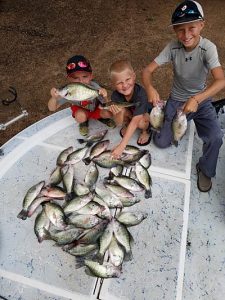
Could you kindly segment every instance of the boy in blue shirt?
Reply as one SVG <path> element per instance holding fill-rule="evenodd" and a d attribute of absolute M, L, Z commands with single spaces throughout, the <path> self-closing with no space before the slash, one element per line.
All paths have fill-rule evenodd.
<path fill-rule="evenodd" d="M 177 40 L 170 42 L 163 50 L 143 71 L 143 83 L 147 93 L 149 101 L 155 106 L 160 100 L 159 92 L 152 86 L 152 74 L 158 67 L 166 63 L 172 63 L 174 75 L 172 89 L 166 105 L 164 123 L 160 133 L 155 134 L 154 138 L 154 142 L 158 147 L 163 148 L 170 146 L 173 138 L 171 124 L 178 108 L 182 108 L 183 112 L 187 114 L 187 120 L 194 120 L 199 137 L 203 140 L 203 153 L 196 166 L 198 174 L 197 184 L 200 192 L 208 192 L 212 186 L 211 178 L 215 176 L 219 150 L 222 144 L 222 132 L 214 109 L 211 103 L 213 96 L 225 87 L 225 80 L 223 71 L 218 58 L 216 45 L 201 36 L 201 32 L 204 27 L 204 15 L 201 5 L 195 1 L 185 1 L 178 5 L 173 14 L 171 24 L 176 34 Z M 209 70 L 214 81 L 207 88 L 206 81 Z"/>

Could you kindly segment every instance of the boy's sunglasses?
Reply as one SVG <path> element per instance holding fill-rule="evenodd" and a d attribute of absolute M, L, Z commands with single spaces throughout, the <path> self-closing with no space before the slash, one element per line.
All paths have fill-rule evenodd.
<path fill-rule="evenodd" d="M 70 70 L 71 70 L 75 69 L 76 65 L 77 65 L 82 68 L 87 68 L 89 65 L 89 63 L 85 61 L 80 61 L 76 63 L 71 63 L 67 65 L 67 69 Z"/>

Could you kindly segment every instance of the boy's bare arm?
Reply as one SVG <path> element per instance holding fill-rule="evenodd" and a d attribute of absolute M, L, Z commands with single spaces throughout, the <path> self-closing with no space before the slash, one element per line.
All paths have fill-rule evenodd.
<path fill-rule="evenodd" d="M 122 140 L 118 146 L 112 151 L 112 156 L 116 158 L 119 158 L 124 150 L 130 139 L 134 133 L 137 128 L 140 121 L 143 116 L 144 115 L 137 115 L 139 116 L 134 116 L 130 122 L 128 126 L 125 134 Z"/>
<path fill-rule="evenodd" d="M 149 103 L 150 101 L 153 105 L 154 106 L 160 101 L 160 97 L 157 91 L 154 87 L 152 81 L 152 76 L 153 72 L 160 66 L 154 61 L 149 64 L 149 65 L 145 67 L 142 73 L 142 81 L 148 97 Z"/>
<path fill-rule="evenodd" d="M 59 91 L 55 88 L 52 88 L 50 92 L 51 96 L 51 97 L 48 102 L 48 107 L 49 111 L 54 111 L 58 109 L 61 105 L 62 104 L 58 103 L 58 101 L 61 97 L 59 95 L 57 91 Z"/>
<path fill-rule="evenodd" d="M 211 72 L 214 80 L 213 80 L 212 84 L 207 87 L 204 91 L 189 98 L 186 102 L 183 109 L 184 113 L 196 112 L 199 104 L 206 99 L 215 95 L 220 91 L 225 88 L 225 80 L 224 73 L 222 69 L 222 67 L 217 67 L 213 69 L 212 68 Z"/>

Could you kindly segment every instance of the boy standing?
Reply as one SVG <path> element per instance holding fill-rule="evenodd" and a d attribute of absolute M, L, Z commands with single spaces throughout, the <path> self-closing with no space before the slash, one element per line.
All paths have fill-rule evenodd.
<path fill-rule="evenodd" d="M 111 96 L 111 100 L 115 102 L 127 102 L 134 103 L 136 106 L 129 108 L 122 108 L 114 104 L 110 109 L 114 116 L 114 120 L 116 124 L 122 126 L 120 133 L 122 140 L 118 146 L 112 151 L 112 157 L 119 158 L 126 146 L 129 140 L 137 128 L 141 129 L 141 133 L 138 139 L 137 143 L 140 147 L 149 144 L 151 138 L 151 134 L 148 129 L 149 129 L 149 115 L 148 113 L 152 106 L 148 102 L 147 95 L 143 87 L 136 83 L 135 84 L 136 77 L 135 73 L 131 64 L 128 60 L 118 60 L 111 65 L 110 70 L 110 75 L 112 84 L 115 90 Z"/>
<path fill-rule="evenodd" d="M 196 166 L 198 174 L 197 184 L 200 192 L 208 192 L 212 186 L 211 178 L 215 176 L 219 150 L 222 144 L 222 132 L 216 116 L 216 112 L 211 103 L 211 97 L 225 87 L 225 81 L 224 74 L 219 61 L 216 46 L 206 38 L 201 37 L 201 32 L 204 27 L 204 15 L 201 5 L 195 1 L 183 1 L 175 10 L 172 16 L 172 25 L 178 40 L 170 42 L 156 58 L 143 71 L 143 83 L 147 93 L 149 101 L 155 106 L 160 99 L 159 94 L 152 84 L 152 74 L 158 67 L 166 63 L 171 62 L 173 66 L 174 76 L 172 89 L 165 109 L 165 117 L 164 124 L 160 132 L 154 136 L 154 142 L 158 147 L 163 148 L 170 146 L 173 137 L 172 135 L 171 124 L 178 108 L 182 107 L 184 113 L 186 113 L 188 120 L 194 120 L 199 137 L 203 140 L 203 153 Z M 209 71 L 211 71 L 213 81 L 211 85 L 206 88 L 206 80 Z"/>
<path fill-rule="evenodd" d="M 109 111 L 100 109 L 98 99 L 78 102 L 76 105 L 71 105 L 72 115 L 79 124 L 79 128 L 80 134 L 84 136 L 88 134 L 88 119 L 96 119 L 107 125 L 109 127 L 114 128 L 115 124 L 112 119 L 112 113 Z M 79 82 L 85 84 L 91 85 L 95 88 L 99 89 L 99 95 L 100 95 L 107 99 L 107 91 L 99 86 L 93 79 L 93 75 L 91 66 L 89 61 L 83 56 L 79 55 L 75 55 L 68 60 L 66 67 L 67 74 L 67 78 L 70 83 Z M 66 100 L 60 97 L 56 88 L 52 88 L 50 92 L 52 96 L 48 102 L 48 107 L 50 111 L 54 111 L 59 108 L 62 104 L 66 103 Z"/>

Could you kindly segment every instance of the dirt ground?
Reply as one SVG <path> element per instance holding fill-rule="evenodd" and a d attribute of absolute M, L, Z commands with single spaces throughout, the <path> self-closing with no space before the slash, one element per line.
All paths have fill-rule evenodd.
<path fill-rule="evenodd" d="M 127 58 L 131 60 L 137 74 L 138 83 L 141 83 L 140 76 L 141 71 L 159 52 L 174 35 L 173 30 L 167 27 L 170 22 L 170 16 L 179 1 L 175 0 L 145 0 L 141 1 L 129 0 L 96 1 L 86 0 L 40 0 L 36 1 L 22 0 L 0 0 L 0 36 L 1 40 L 0 57 L 0 99 L 12 99 L 8 91 L 9 86 L 15 87 L 18 93 L 18 98 L 22 108 L 27 110 L 29 115 L 11 125 L 5 130 L 0 130 L 0 146 L 20 131 L 37 121 L 51 114 L 48 110 L 47 105 L 50 88 L 60 86 L 66 82 L 65 73 L 65 65 L 68 58 L 76 54 L 81 54 L 87 57 L 91 62 L 96 80 L 100 83 L 109 87 L 108 69 L 111 63 L 120 58 Z M 214 42 L 217 46 L 222 66 L 225 67 L 225 40 L 224 36 L 225 20 L 224 16 L 225 6 L 225 0 L 201 0 L 205 15 L 206 25 L 202 35 Z M 170 67 L 166 66 L 157 72 L 155 79 L 155 83 L 161 95 L 161 99 L 166 99 L 171 85 L 172 72 Z M 0 124 L 8 121 L 21 113 L 20 107 L 15 103 L 5 107 L 0 101 Z M 218 99 L 225 96 L 224 90 L 214 98 Z"/>

